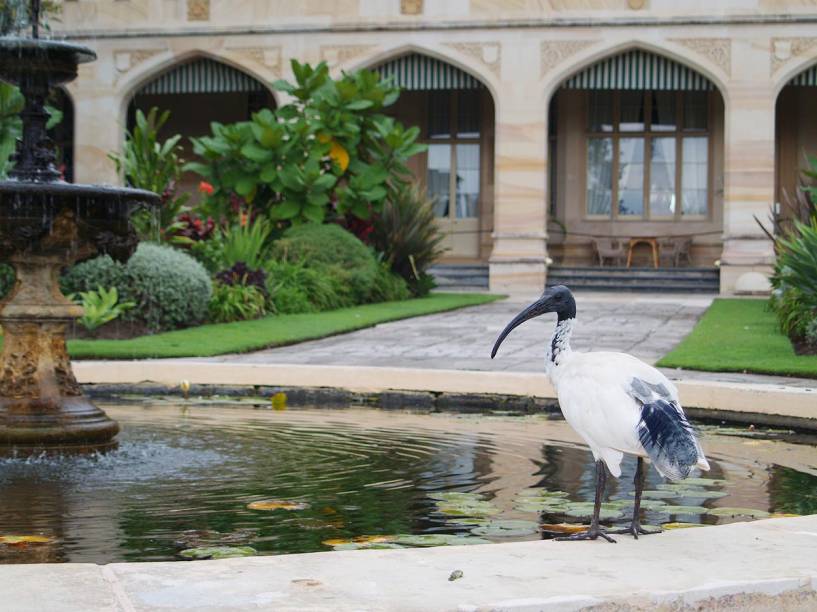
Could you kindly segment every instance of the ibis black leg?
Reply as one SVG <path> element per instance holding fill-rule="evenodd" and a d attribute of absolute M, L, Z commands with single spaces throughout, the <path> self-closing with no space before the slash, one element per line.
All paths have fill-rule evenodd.
<path fill-rule="evenodd" d="M 648 535 L 654 533 L 658 533 L 658 531 L 648 531 L 642 528 L 640 524 L 640 507 L 645 478 L 644 469 L 644 461 L 642 457 L 638 457 L 634 480 L 635 496 L 632 521 L 630 527 L 612 532 L 618 534 L 631 534 L 636 540 L 641 535 Z"/>
<path fill-rule="evenodd" d="M 596 486 L 593 516 L 590 527 L 586 532 L 578 533 L 573 535 L 554 538 L 557 540 L 563 541 L 580 540 L 594 540 L 600 537 L 612 543 L 616 541 L 604 532 L 599 525 L 599 518 L 602 500 L 606 482 L 606 466 L 602 460 L 596 461 Z"/>

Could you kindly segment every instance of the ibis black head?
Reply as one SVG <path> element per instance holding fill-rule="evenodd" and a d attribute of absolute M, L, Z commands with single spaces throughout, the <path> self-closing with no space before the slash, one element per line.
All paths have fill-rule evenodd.
<path fill-rule="evenodd" d="M 523 310 L 508 324 L 496 340 L 490 357 L 494 358 L 500 345 L 513 329 L 530 319 L 551 312 L 557 313 L 559 322 L 576 317 L 576 303 L 570 290 L 565 285 L 557 285 L 546 289 L 540 298 Z"/>

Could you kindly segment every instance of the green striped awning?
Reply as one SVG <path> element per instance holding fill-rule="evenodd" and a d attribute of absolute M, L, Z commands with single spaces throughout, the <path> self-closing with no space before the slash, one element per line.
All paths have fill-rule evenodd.
<path fill-rule="evenodd" d="M 817 86 L 817 64 L 799 74 L 789 81 L 788 85 L 801 86 Z"/>
<path fill-rule="evenodd" d="M 706 77 L 683 65 L 662 56 L 644 51 L 632 50 L 600 61 L 572 76 L 562 86 L 569 89 L 677 90 L 692 90 L 703 91 L 715 89 L 713 85 Z"/>
<path fill-rule="evenodd" d="M 397 58 L 379 66 L 373 69 L 383 78 L 392 77 L 397 85 L 406 90 L 478 89 L 483 88 L 483 84 L 476 78 L 450 64 L 421 54 L 414 53 Z"/>
<path fill-rule="evenodd" d="M 216 61 L 205 58 L 201 58 L 191 62 L 180 65 L 166 72 L 142 88 L 137 94 L 172 94 L 205 93 L 254 92 L 265 90 L 264 86 L 254 78 L 234 68 Z"/>

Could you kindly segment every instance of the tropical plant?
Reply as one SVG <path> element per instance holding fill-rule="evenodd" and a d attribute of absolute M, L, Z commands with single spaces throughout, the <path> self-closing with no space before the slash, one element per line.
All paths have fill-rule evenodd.
<path fill-rule="evenodd" d="M 373 229 L 370 235 L 370 242 L 383 256 L 384 260 L 395 272 L 405 280 L 414 295 L 426 295 L 434 285 L 432 277 L 425 272 L 443 252 L 441 245 L 444 237 L 437 225 L 432 202 L 420 186 L 414 185 L 402 189 L 387 199 L 380 214 L 375 218 Z"/>
<path fill-rule="evenodd" d="M 817 155 L 806 155 L 806 167 L 801 170 L 798 186 L 793 196 L 785 192 L 781 209 L 773 208 L 768 217 L 769 226 L 764 225 L 755 215 L 755 220 L 769 239 L 775 241 L 780 237 L 791 236 L 795 229 L 794 222 L 808 223 L 817 218 Z"/>
<path fill-rule="evenodd" d="M 279 81 L 274 86 L 290 95 L 294 101 L 276 110 L 264 109 L 253 115 L 250 121 L 227 125 L 212 123 L 211 135 L 193 139 L 194 150 L 203 160 L 185 166 L 201 175 L 214 190 L 205 203 L 207 213 L 218 217 L 236 215 L 232 200 L 236 196 L 272 220 L 294 224 L 323 221 L 328 214 L 366 218 L 379 209 L 389 192 L 402 186 L 411 175 L 404 162 L 426 147 L 417 143 L 419 128 L 407 128 L 381 113 L 398 98 L 399 90 L 389 82 L 383 82 L 375 72 L 363 70 L 332 80 L 325 62 L 314 67 L 292 60 L 295 83 Z"/>
<path fill-rule="evenodd" d="M 116 319 L 136 305 L 134 301 L 119 301 L 119 294 L 116 286 L 108 289 L 100 286 L 94 291 L 85 291 L 70 295 L 69 299 L 82 305 L 84 311 L 83 316 L 78 319 L 79 323 L 89 331 L 93 332 L 99 327 Z"/>
<path fill-rule="evenodd" d="M 303 262 L 280 261 L 272 259 L 268 262 L 265 269 L 267 274 L 268 307 L 273 312 L 279 314 L 292 314 L 325 311 L 352 305 L 341 275 L 336 274 L 336 266 L 319 266 L 309 267 Z"/>
<path fill-rule="evenodd" d="M 152 107 L 146 116 L 141 110 L 137 110 L 133 130 L 127 133 L 122 153 L 109 153 L 108 157 L 114 162 L 117 172 L 122 175 L 129 186 L 158 193 L 161 198 L 158 214 L 153 210 L 141 209 L 134 213 L 131 220 L 141 239 L 189 246 L 194 241 L 181 233 L 187 226 L 177 218 L 187 211 L 186 203 L 190 195 L 186 193 L 177 194 L 177 183 L 181 175 L 184 161 L 181 157 L 182 147 L 179 143 L 181 135 L 177 134 L 163 141 L 159 140 L 159 133 L 169 118 L 170 112 L 166 110 L 160 113 L 158 108 Z"/>
<path fill-rule="evenodd" d="M 240 284 L 246 286 L 253 286 L 259 289 L 263 294 L 267 294 L 266 282 L 267 278 L 266 272 L 262 269 L 252 269 L 243 262 L 239 261 L 231 267 L 216 274 L 215 280 L 225 285 L 233 285 Z"/>
<path fill-rule="evenodd" d="M 270 257 L 271 244 L 270 239 L 273 229 L 272 224 L 263 217 L 257 217 L 253 220 L 250 214 L 243 224 L 238 223 L 222 228 L 216 228 L 213 235 L 210 239 L 197 242 L 192 247 L 193 254 L 213 273 L 232 267 L 240 262 L 255 270 L 261 269 Z"/>
<path fill-rule="evenodd" d="M 808 225 L 795 220 L 791 237 L 777 237 L 778 255 L 771 281 L 775 290 L 771 304 L 777 312 L 782 331 L 790 336 L 804 337 L 808 325 L 817 315 L 817 218 Z"/>
<path fill-rule="evenodd" d="M 220 282 L 216 282 L 213 287 L 213 293 L 208 305 L 209 321 L 217 323 L 221 323 L 259 318 L 265 314 L 266 295 L 254 285 L 236 284 L 224 284 Z"/>

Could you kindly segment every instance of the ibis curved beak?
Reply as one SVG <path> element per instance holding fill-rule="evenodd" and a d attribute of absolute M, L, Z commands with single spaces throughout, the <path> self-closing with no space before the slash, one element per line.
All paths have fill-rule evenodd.
<path fill-rule="evenodd" d="M 527 307 L 522 311 L 512 320 L 508 324 L 500 334 L 495 343 L 491 353 L 491 358 L 494 358 L 500 345 L 512 330 L 526 321 L 551 311 L 549 307 L 549 296 L 546 292 L 541 298 Z"/>

